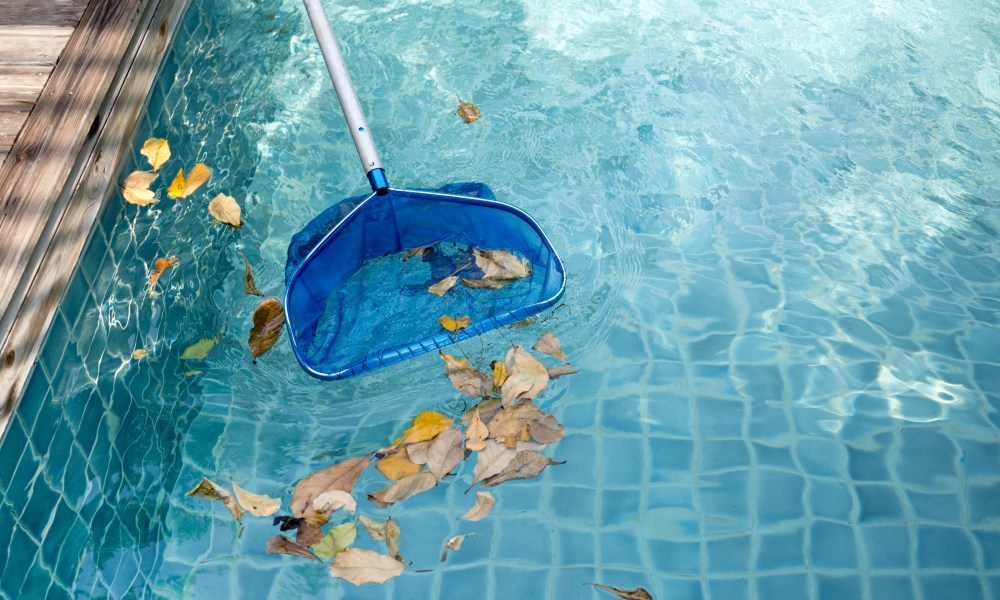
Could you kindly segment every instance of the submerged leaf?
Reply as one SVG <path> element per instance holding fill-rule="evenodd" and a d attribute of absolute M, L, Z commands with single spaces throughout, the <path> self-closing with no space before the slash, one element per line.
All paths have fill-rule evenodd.
<path fill-rule="evenodd" d="M 429 471 L 440 481 L 465 458 L 465 451 L 462 444 L 463 438 L 462 433 L 455 429 L 450 429 L 443 432 L 435 438 L 429 449 L 427 466 Z"/>
<path fill-rule="evenodd" d="M 429 287 L 428 291 L 433 294 L 440 296 L 442 296 L 455 285 L 459 278 L 455 275 L 447 277 Z"/>
<path fill-rule="evenodd" d="M 405 252 L 403 256 L 403 260 L 406 261 L 416 256 L 421 256 L 427 253 L 428 250 L 430 250 L 430 246 L 421 246 L 416 248 L 410 249 Z"/>
<path fill-rule="evenodd" d="M 546 414 L 537 419 L 529 422 L 529 433 L 532 439 L 542 444 L 552 444 L 562 439 L 564 435 L 564 428 L 551 414 Z"/>
<path fill-rule="evenodd" d="M 397 522 L 393 518 L 388 518 L 383 525 L 385 536 L 385 541 L 387 549 L 392 557 L 402 562 L 403 560 L 399 553 L 399 541 L 401 534 L 401 530 Z"/>
<path fill-rule="evenodd" d="M 479 521 L 489 514 L 495 502 L 495 497 L 489 492 L 481 491 L 477 493 L 477 499 L 475 505 L 466 513 L 461 518 L 464 520 L 475 521 Z"/>
<path fill-rule="evenodd" d="M 134 360 L 140 360 L 148 354 L 146 350 L 142 349 L 136 349 L 131 355 Z"/>
<path fill-rule="evenodd" d="M 353 543 L 356 537 L 356 525 L 352 522 L 348 522 L 334 527 L 318 542 L 311 547 L 312 551 L 319 557 L 323 559 L 332 559 L 340 553 L 350 547 Z"/>
<path fill-rule="evenodd" d="M 254 325 L 249 334 L 248 344 L 254 358 L 259 357 L 270 349 L 278 339 L 285 322 L 285 312 L 279 300 L 272 297 L 261 301 L 255 310 L 253 321 Z"/>
<path fill-rule="evenodd" d="M 556 358 L 565 363 L 568 362 L 562 349 L 560 340 L 553 334 L 547 330 L 532 347 L 533 349 Z"/>
<path fill-rule="evenodd" d="M 352 548 L 340 552 L 336 557 L 329 570 L 332 576 L 346 580 L 357 585 L 361 585 L 369 583 L 382 583 L 401 574 L 406 567 L 403 563 L 391 557 L 367 550 Z"/>
<path fill-rule="evenodd" d="M 241 253 L 241 257 L 243 257 L 245 262 L 245 271 L 244 275 L 245 291 L 247 295 L 263 296 L 263 294 L 256 288 L 251 266 L 246 256 Z"/>
<path fill-rule="evenodd" d="M 385 539 L 385 522 L 379 522 L 363 515 L 359 515 L 358 519 L 372 538 L 377 541 L 381 541 Z"/>
<path fill-rule="evenodd" d="M 434 487 L 438 481 L 432 473 L 425 471 L 401 479 L 386 488 L 368 495 L 370 501 L 380 507 L 386 507 Z"/>
<path fill-rule="evenodd" d="M 179 262 L 179 259 L 175 257 L 169 258 L 156 258 L 154 265 L 155 271 L 149 275 L 149 286 L 148 288 L 150 295 L 155 295 L 154 287 L 160 278 L 168 268 Z"/>
<path fill-rule="evenodd" d="M 158 176 L 156 173 L 144 171 L 135 171 L 126 178 L 124 185 L 120 188 L 127 202 L 139 205 L 144 206 L 157 201 L 155 193 L 148 188 Z"/>
<path fill-rule="evenodd" d="M 418 473 L 423 469 L 422 464 L 417 464 L 411 461 L 408 456 L 408 448 L 404 447 L 397 451 L 381 458 L 376 461 L 376 469 L 389 480 L 398 480 Z"/>
<path fill-rule="evenodd" d="M 503 250 L 482 250 L 474 247 L 473 252 L 476 264 L 483 272 L 483 279 L 519 279 L 529 276 L 532 272 L 530 262 L 525 258 L 519 258 L 510 252 Z"/>
<path fill-rule="evenodd" d="M 284 536 L 276 535 L 268 540 L 266 548 L 267 553 L 272 554 L 288 554 L 302 557 L 314 560 L 321 560 L 308 549 L 293 542 Z"/>
<path fill-rule="evenodd" d="M 466 430 L 466 448 L 471 451 L 479 451 L 485 448 L 485 441 L 489 435 L 489 430 L 480 418 L 479 407 L 474 408 L 474 412 Z"/>
<path fill-rule="evenodd" d="M 563 464 L 531 450 L 520 450 L 510 463 L 506 465 L 502 471 L 484 480 L 483 484 L 487 486 L 495 486 L 507 481 L 518 479 L 529 479 L 538 476 L 548 465 L 557 464 Z"/>
<path fill-rule="evenodd" d="M 486 441 L 486 446 L 483 450 L 479 452 L 473 475 L 473 480 L 466 492 L 467 493 L 475 484 L 504 470 L 513 460 L 517 454 L 516 450 L 506 448 L 503 444 L 491 439 Z"/>
<path fill-rule="evenodd" d="M 462 285 L 471 289 L 491 289 L 493 290 L 500 289 L 512 283 L 515 279 L 484 278 L 480 279 L 461 279 L 460 282 Z"/>
<path fill-rule="evenodd" d="M 477 120 L 481 117 L 480 109 L 474 104 L 465 101 L 459 96 L 458 96 L 459 106 L 456 112 L 465 123 L 471 123 Z"/>
<path fill-rule="evenodd" d="M 470 324 L 471 320 L 469 316 L 463 316 L 455 318 L 445 315 L 444 315 L 439 318 L 440 325 L 449 332 L 454 332 L 466 328 Z"/>
<path fill-rule="evenodd" d="M 233 228 L 240 228 L 243 223 L 241 219 L 241 208 L 232 197 L 220 193 L 209 202 L 208 208 L 210 215 L 219 221 L 228 225 Z"/>
<path fill-rule="evenodd" d="M 557 379 L 562 376 L 567 375 L 578 373 L 578 370 L 572 367 L 568 366 L 560 366 L 546 370 L 550 380 Z"/>
<path fill-rule="evenodd" d="M 653 599 L 649 592 L 642 587 L 631 590 L 624 590 L 612 587 L 594 583 L 592 583 L 593 586 L 613 594 L 618 597 L 628 600 L 653 600 Z"/>
<path fill-rule="evenodd" d="M 240 523 L 243 511 L 237 504 L 232 494 L 220 486 L 204 477 L 196 487 L 185 493 L 186 496 L 202 497 L 211 500 L 221 501 L 238 522 Z"/>
<path fill-rule="evenodd" d="M 154 171 L 159 169 L 169 158 L 171 154 L 167 139 L 157 138 L 150 138 L 145 141 L 140 153 L 147 158 L 149 162 L 152 166 Z"/>
<path fill-rule="evenodd" d="M 493 379 L 488 375 L 472 368 L 467 358 L 458 359 L 439 350 L 440 357 L 446 362 L 446 374 L 454 387 L 460 392 L 466 395 L 479 398 L 491 396 L 493 390 Z"/>
<path fill-rule="evenodd" d="M 323 493 L 333 490 L 339 490 L 349 493 L 360 475 L 370 463 L 370 455 L 359 457 L 354 457 L 312 474 L 299 482 L 295 488 L 291 504 L 291 508 L 295 517 L 314 516 L 317 512 L 313 507 L 313 501 Z"/>
<path fill-rule="evenodd" d="M 203 338 L 185 348 L 180 357 L 180 360 L 200 360 L 205 359 L 211 350 L 217 342 L 217 338 Z"/>
<path fill-rule="evenodd" d="M 325 514 L 311 518 L 303 519 L 297 530 L 296 537 L 296 543 L 305 547 L 310 547 L 321 541 L 324 536 L 321 527 L 330 519 Z"/>
<path fill-rule="evenodd" d="M 264 495 L 254 494 L 242 488 L 232 480 L 232 486 L 237 500 L 241 507 L 255 516 L 269 516 L 277 512 L 280 508 L 280 499 L 274 498 Z"/>
<path fill-rule="evenodd" d="M 442 547 L 456 551 L 459 550 L 466 535 L 459 535 L 451 538 L 444 543 Z"/>

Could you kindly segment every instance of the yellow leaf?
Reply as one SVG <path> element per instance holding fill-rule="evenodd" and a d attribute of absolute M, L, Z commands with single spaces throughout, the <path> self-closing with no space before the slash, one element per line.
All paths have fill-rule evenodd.
<path fill-rule="evenodd" d="M 158 170 L 162 164 L 168 160 L 171 154 L 167 140 L 160 138 L 151 138 L 146 140 L 141 150 L 141 154 L 147 158 L 154 170 Z"/>
<path fill-rule="evenodd" d="M 493 378 L 494 386 L 497 389 L 501 389 L 507 378 L 507 371 L 504 363 L 498 360 L 493 360 L 490 365 L 493 370 L 492 374 Z"/>
<path fill-rule="evenodd" d="M 220 486 L 204 477 L 196 487 L 186 493 L 185 496 L 190 496 L 203 497 L 210 500 L 215 500 L 222 501 L 226 507 L 233 515 L 237 521 L 241 520 L 243 511 L 235 502 L 233 495 Z"/>
<path fill-rule="evenodd" d="M 469 316 L 463 316 L 456 318 L 445 315 L 439 318 L 440 325 L 449 332 L 454 332 L 466 328 L 470 324 L 471 320 Z"/>
<path fill-rule="evenodd" d="M 205 359 L 218 340 L 214 338 L 203 338 L 186 348 L 182 353 L 180 357 L 181 360 L 188 360 L 193 359 L 198 360 Z"/>
<path fill-rule="evenodd" d="M 153 190 L 135 190 L 125 187 L 121 188 L 124 197 L 127 202 L 141 206 L 145 206 L 158 201 Z"/>
<path fill-rule="evenodd" d="M 209 180 L 211 176 L 211 171 L 204 163 L 197 163 L 191 170 L 188 175 L 183 190 L 182 197 L 188 197 Z"/>
<path fill-rule="evenodd" d="M 485 441 L 489 435 L 489 430 L 481 420 L 478 405 L 475 409 L 466 431 L 466 448 L 471 451 L 478 451 L 484 449 L 486 445 Z"/>
<path fill-rule="evenodd" d="M 268 516 L 273 514 L 280 509 L 280 499 L 274 498 L 264 495 L 254 494 L 240 487 L 233 480 L 232 485 L 237 500 L 241 507 L 255 516 Z"/>
<path fill-rule="evenodd" d="M 395 444 L 421 442 L 434 438 L 440 433 L 451 427 L 453 420 L 449 417 L 433 411 L 423 411 L 416 416 L 412 422 L 411 426 L 403 432 L 403 437 Z"/>
<path fill-rule="evenodd" d="M 120 188 L 127 202 L 139 205 L 144 206 L 157 201 L 155 194 L 149 187 L 158 176 L 156 173 L 144 171 L 135 171 L 126 178 L 124 185 Z"/>
<path fill-rule="evenodd" d="M 373 551 L 352 548 L 343 551 L 338 554 L 329 569 L 331 576 L 346 580 L 357 585 L 362 585 L 368 583 L 382 583 L 401 574 L 405 568 L 405 564 L 389 556 L 379 554 Z"/>
<path fill-rule="evenodd" d="M 376 469 L 388 479 L 393 480 L 397 480 L 418 473 L 423 469 L 422 465 L 414 464 L 408 457 L 407 449 L 404 447 L 395 452 L 376 461 Z"/>
<path fill-rule="evenodd" d="M 447 277 L 429 287 L 428 291 L 433 294 L 440 296 L 442 296 L 455 285 L 459 278 L 455 275 Z"/>
<path fill-rule="evenodd" d="M 134 351 L 131 355 L 133 359 L 137 360 L 141 360 L 143 358 L 148 354 L 146 350 L 142 349 L 138 349 Z"/>
<path fill-rule="evenodd" d="M 241 208 L 232 197 L 220 193 L 209 202 L 208 208 L 210 215 L 219 221 L 228 225 L 233 228 L 240 228 L 243 223 L 241 219 Z"/>
<path fill-rule="evenodd" d="M 182 197 L 184 193 L 185 181 L 182 168 L 181 167 L 168 189 L 168 196 L 172 198 L 177 198 Z"/>
<path fill-rule="evenodd" d="M 480 109 L 474 104 L 466 102 L 460 96 L 458 97 L 459 103 L 459 107 L 456 112 L 462 119 L 466 123 L 471 123 L 477 120 L 481 117 Z"/>
<path fill-rule="evenodd" d="M 285 313 L 280 301 L 272 297 L 261 301 L 256 308 L 253 318 L 254 325 L 249 334 L 248 344 L 255 359 L 269 350 L 279 338 L 284 323 Z"/>
<path fill-rule="evenodd" d="M 179 259 L 175 257 L 169 258 L 157 258 L 154 264 L 155 269 L 154 272 L 150 274 L 149 281 L 149 286 L 148 290 L 151 295 L 155 295 L 154 291 L 154 287 L 160 278 L 166 270 L 179 261 Z"/>

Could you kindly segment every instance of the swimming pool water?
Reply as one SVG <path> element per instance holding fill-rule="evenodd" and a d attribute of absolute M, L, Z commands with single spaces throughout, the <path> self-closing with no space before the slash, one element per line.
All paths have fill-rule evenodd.
<path fill-rule="evenodd" d="M 241 534 L 224 508 L 182 495 L 203 476 L 288 499 L 296 480 L 339 459 L 384 447 L 422 409 L 450 410 L 455 399 L 433 354 L 334 385 L 300 373 L 285 338 L 254 365 L 244 345 L 256 299 L 243 293 L 243 251 L 264 294 L 281 295 L 287 241 L 315 214 L 366 185 L 298 0 L 195 0 L 165 65 L 134 147 L 151 135 L 169 138 L 175 157 L 163 171 L 204 161 L 215 170 L 205 192 L 141 209 L 112 198 L 71 283 L 0 453 L 0 591 L 3 598 L 403 598 L 450 597 L 473 590 L 489 598 L 601 598 L 587 583 L 646 588 L 657 598 L 1000 598 L 1000 159 L 999 3 L 967 0 L 817 0 L 561 1 L 327 3 L 392 184 L 425 187 L 478 179 L 537 218 L 568 266 L 565 302 L 535 327 L 492 334 L 464 347 L 475 358 L 496 357 L 511 340 L 529 345 L 546 327 L 558 334 L 579 374 L 556 381 L 540 403 L 568 428 L 551 455 L 566 461 L 535 480 L 500 485 L 492 515 L 476 524 L 457 521 L 471 503 L 458 485 L 441 487 L 387 510 L 361 506 L 364 514 L 397 518 L 410 571 L 383 586 L 357 587 L 331 580 L 320 564 L 263 553 L 271 523 L 249 517 Z M 219 191 L 236 197 L 245 209 L 243 230 L 213 227 L 204 206 Z M 152 263 L 158 256 L 179 256 L 154 299 L 143 293 Z M 178 361 L 184 347 L 206 336 L 221 340 L 204 361 Z M 467 126 L 454 114 L 458 94 L 481 107 L 483 119 Z M 461 550 L 439 563 L 440 543 L 458 533 L 471 533 Z M 369 471 L 355 488 L 366 493 L 381 487 L 380 475 Z M 150 352 L 141 362 L 129 359 L 136 347 Z M 135 155 L 121 177 L 143 163 Z"/>

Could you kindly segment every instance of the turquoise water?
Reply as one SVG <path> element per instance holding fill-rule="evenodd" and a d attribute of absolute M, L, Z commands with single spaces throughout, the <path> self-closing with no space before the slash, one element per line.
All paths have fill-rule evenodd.
<path fill-rule="evenodd" d="M 491 516 L 475 524 L 457 521 L 471 503 L 461 492 L 472 468 L 464 466 L 455 482 L 383 511 L 361 502 L 364 514 L 396 517 L 411 570 L 384 586 L 356 587 L 332 580 L 318 563 L 264 554 L 270 523 L 249 517 L 241 535 L 224 508 L 182 495 L 203 476 L 287 499 L 296 480 L 337 460 L 383 447 L 422 409 L 450 410 L 456 398 L 433 354 L 335 385 L 312 380 L 298 370 L 286 338 L 254 365 L 244 345 L 256 299 L 243 294 L 243 250 L 265 295 L 280 295 L 288 238 L 328 204 L 363 191 L 363 179 L 299 2 L 197 0 L 188 13 L 133 147 L 150 135 L 169 137 L 174 153 L 164 178 L 200 159 L 214 168 L 212 182 L 196 196 L 140 209 L 112 197 L 68 291 L 0 454 L 0 592 L 3 598 L 419 598 L 477 593 L 492 598 L 599 598 L 585 583 L 647 588 L 655 598 L 1000 598 L 1000 187 L 999 4 L 990 1 L 728 0 L 685 2 L 402 2 L 328 5 L 393 184 L 431 187 L 458 180 L 480 180 L 539 220 L 567 265 L 566 300 L 541 325 L 491 335 L 465 349 L 475 358 L 496 356 L 511 340 L 529 345 L 545 327 L 559 335 L 579 374 L 556 381 L 540 403 L 566 425 L 567 435 L 550 453 L 561 461 L 536 480 L 502 484 Z M 204 204 L 219 191 L 239 199 L 247 225 L 237 232 L 212 225 Z M 179 256 L 154 299 L 143 293 L 152 263 L 159 256 Z M 178 361 L 184 347 L 206 336 L 220 341 L 205 361 Z M 467 126 L 454 115 L 458 94 L 481 107 L 483 119 Z M 471 532 L 461 550 L 439 563 L 441 542 Z M 370 470 L 355 489 L 373 492 L 382 479 Z M 141 362 L 128 358 L 136 347 L 150 352 Z"/>

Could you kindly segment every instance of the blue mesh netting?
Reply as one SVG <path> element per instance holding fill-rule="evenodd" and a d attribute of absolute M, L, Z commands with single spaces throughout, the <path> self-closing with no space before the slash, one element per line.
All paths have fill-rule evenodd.
<path fill-rule="evenodd" d="M 531 218 L 515 207 L 496 201 L 490 189 L 482 183 L 456 183 L 433 191 L 391 190 L 388 196 L 351 197 L 323 212 L 291 240 L 286 267 L 286 312 L 294 351 L 306 370 L 318 378 L 337 379 L 385 366 L 528 317 L 555 304 L 563 291 L 564 269 L 547 239 Z M 531 261 L 532 274 L 498 290 L 471 289 L 458 284 L 442 297 L 427 292 L 430 285 L 458 271 L 461 278 L 474 279 L 482 275 L 473 262 L 472 248 L 508 250 Z M 453 335 L 443 331 L 438 322 L 440 315 L 469 315 L 473 324 Z M 404 260 L 404 250 L 431 245 L 424 254 Z"/>

